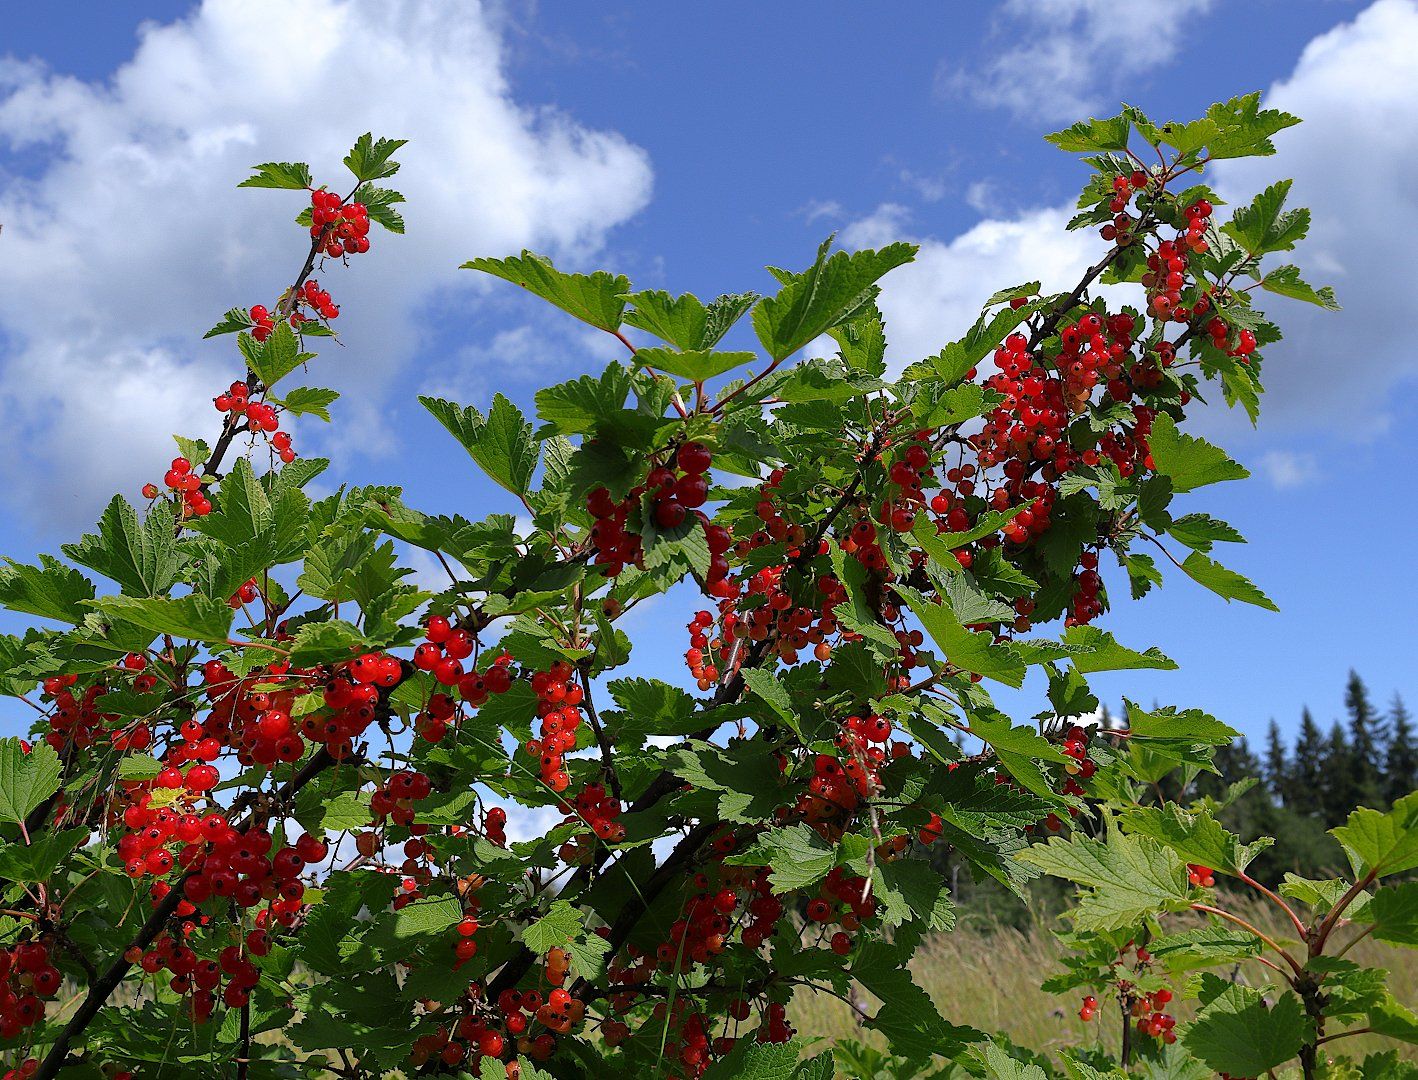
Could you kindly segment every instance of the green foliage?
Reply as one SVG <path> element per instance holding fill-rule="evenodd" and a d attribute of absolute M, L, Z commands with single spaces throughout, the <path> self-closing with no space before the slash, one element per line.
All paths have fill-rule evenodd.
<path fill-rule="evenodd" d="M 1376 940 L 1414 945 L 1417 795 L 1334 828 L 1355 872 L 1349 879 L 1290 879 L 1275 894 L 1251 877 L 1272 849 L 1231 824 L 1245 787 L 1218 787 L 1237 732 L 1198 710 L 1126 705 L 1126 728 L 1074 726 L 1100 706 L 1090 675 L 1177 667 L 1158 647 L 1123 644 L 1099 623 L 1115 605 L 1162 585 L 1164 564 L 1141 544 L 1182 544 L 1181 570 L 1225 598 L 1273 607 L 1259 588 L 1211 558 L 1240 534 L 1200 510 L 1174 517 L 1175 500 L 1247 473 L 1220 448 L 1181 430 L 1212 386 L 1256 416 L 1263 350 L 1280 338 L 1251 300 L 1265 291 L 1334 308 L 1334 295 L 1259 257 L 1293 248 L 1309 224 L 1279 183 L 1207 233 L 1185 263 L 1188 305 L 1206 289 L 1225 328 L 1257 338 L 1247 364 L 1197 316 L 1185 330 L 1090 294 L 1094 281 L 1140 283 L 1154 247 L 1186 229 L 1187 211 L 1208 189 L 1175 184 L 1213 158 L 1272 152 L 1270 137 L 1294 121 L 1250 95 L 1189 121 L 1155 124 L 1133 107 L 1049 137 L 1092 167 L 1073 226 L 1112 224 L 1130 139 L 1157 146 L 1162 161 L 1125 200 L 1132 229 L 1069 294 L 1041 295 L 1038 281 L 999 290 L 963 336 L 894 377 L 878 295 L 885 275 L 914 258 L 913 244 L 835 253 L 829 240 L 801 274 L 771 268 L 776 294 L 726 293 L 715 300 L 641 290 L 616 273 L 569 274 L 530 252 L 465 265 L 517 285 L 630 346 L 626 357 L 537 392 L 535 423 L 502 393 L 478 405 L 419 399 L 499 490 L 485 517 L 409 507 L 397 487 L 310 488 L 327 463 L 298 457 L 235 410 L 207 440 L 177 436 L 197 490 L 149 492 L 145 514 L 118 497 L 65 555 L 0 570 L 0 605 L 58 626 L 0 637 L 0 688 L 39 710 L 32 748 L 0 741 L 0 925 L 4 1002 L 68 981 L 88 1003 L 0 1024 L 0 1051 L 31 1049 L 58 1066 L 203 1069 L 241 1059 L 247 1076 L 448 1072 L 504 1078 L 515 1053 L 522 1078 L 682 1071 L 765 1080 L 829 1080 L 833 1055 L 794 1039 L 789 1006 L 796 990 L 860 996 L 859 1017 L 890 1051 L 838 1045 L 836 1057 L 859 1076 L 980 1076 L 1024 1080 L 1251 1075 L 1317 1057 L 1319 1017 L 1412 1042 L 1418 1023 L 1371 969 L 1329 947 L 1362 924 Z M 1111 1060 L 1100 1046 L 1054 1060 L 946 1019 L 909 966 L 925 939 L 956 926 L 961 871 L 1015 894 L 1045 875 L 1069 883 L 1072 958 L 1051 989 L 1093 988 L 1146 1015 L 1173 974 L 1265 960 L 1285 982 L 1268 997 L 1203 971 L 1186 989 L 1199 1002 L 1178 1043 Z M 306 384 L 276 393 L 332 328 L 291 317 L 296 294 L 331 243 L 321 195 L 302 214 L 302 267 L 259 322 L 233 307 L 207 336 L 233 335 L 254 415 L 330 417 L 337 393 Z M 366 134 L 344 159 L 372 222 L 401 233 L 400 193 L 372 186 L 397 172 L 400 142 Z M 685 673 L 648 669 L 635 651 L 637 606 L 694 609 Z M 970 374 L 1003 345 L 1069 406 L 1044 436 L 1013 394 Z M 1220 906 L 1212 870 L 1280 905 L 1305 953 Z M 1094 319 L 1117 339 L 1118 370 L 1083 386 L 1064 350 Z M 1038 667 L 1045 711 L 1018 722 L 991 699 L 991 683 L 1023 690 Z M 309 189 L 307 166 L 266 163 L 245 186 Z M 449 579 L 432 585 L 404 563 L 408 547 L 428 553 Z M 719 347 L 746 315 L 762 349 Z M 1168 332 L 1183 363 L 1145 369 Z M 541 816 L 541 830 L 505 820 L 506 806 Z M 833 354 L 787 362 L 818 339 Z M 623 326 L 657 340 L 637 351 Z"/>

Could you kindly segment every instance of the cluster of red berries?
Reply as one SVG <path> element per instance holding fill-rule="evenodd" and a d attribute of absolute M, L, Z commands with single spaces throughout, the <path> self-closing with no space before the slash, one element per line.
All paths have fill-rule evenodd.
<path fill-rule="evenodd" d="M 432 784 L 428 775 L 416 770 L 397 770 L 390 773 L 386 780 L 374 793 L 371 799 L 371 812 L 376 823 L 388 818 L 398 825 L 413 826 L 416 812 L 414 804 L 432 795 Z"/>
<path fill-rule="evenodd" d="M 829 944 L 833 952 L 844 956 L 852 950 L 851 933 L 859 930 L 862 924 L 877 915 L 877 900 L 871 895 L 866 877 L 847 875 L 840 867 L 836 867 L 824 878 L 819 895 L 808 902 L 804 913 L 810 922 L 824 926 L 837 923 L 842 928 L 832 935 Z M 879 853 L 895 858 L 909 841 L 901 836 L 899 844 L 890 844 L 887 851 Z"/>
<path fill-rule="evenodd" d="M 62 984 L 62 975 L 50 960 L 49 947 L 41 940 L 20 941 L 9 948 L 0 948 L 0 1039 L 14 1039 L 44 1018 L 45 1012 L 45 999 L 53 999 Z"/>
<path fill-rule="evenodd" d="M 205 516 L 211 512 L 212 504 L 203 491 L 202 477 L 192 469 L 190 461 L 180 456 L 173 459 L 163 479 L 164 485 L 171 491 L 182 496 L 184 516 Z M 151 500 L 158 498 L 160 493 L 158 486 L 150 482 L 142 487 L 142 497 Z"/>
<path fill-rule="evenodd" d="M 1194 887 L 1207 888 L 1214 887 L 1215 883 L 1214 872 L 1211 868 L 1198 864 L 1187 864 L 1189 884 Z"/>
<path fill-rule="evenodd" d="M 539 760 L 541 780 L 555 792 L 564 792 L 570 784 L 570 777 L 563 767 L 563 756 L 574 749 L 583 718 L 578 706 L 583 699 L 583 688 L 572 680 L 574 670 L 569 663 L 557 662 L 549 671 L 533 673 L 530 684 L 537 697 L 537 715 L 541 718 L 537 736 L 526 743 L 525 752 Z"/>
<path fill-rule="evenodd" d="M 663 529 L 674 529 L 681 525 L 690 511 L 703 506 L 708 496 L 708 483 L 706 474 L 712 463 L 712 455 L 702 443 L 686 442 L 679 447 L 672 465 L 661 465 L 652 469 L 646 479 L 646 490 L 651 493 L 651 513 L 657 526 Z"/>
<path fill-rule="evenodd" d="M 744 660 L 744 648 L 752 643 L 768 642 L 772 655 L 785 664 L 797 664 L 801 651 L 811 648 L 817 659 L 825 661 L 831 657 L 831 639 L 841 634 L 834 612 L 837 605 L 846 600 L 846 590 L 833 574 L 823 574 L 816 581 L 817 598 L 813 604 L 799 604 L 788 590 L 784 578 L 787 566 L 781 563 L 757 569 L 742 585 L 742 596 L 736 595 L 720 600 L 719 607 L 722 632 L 717 645 L 718 670 L 732 670 Z M 697 623 L 691 625 L 691 649 L 686 657 L 694 671 L 696 648 L 702 664 L 704 647 L 695 643 L 707 637 L 708 626 L 696 615 Z M 820 550 L 824 553 L 828 548 L 825 540 Z M 842 634 L 843 639 L 850 639 L 851 635 Z"/>
<path fill-rule="evenodd" d="M 129 962 L 137 964 L 146 974 L 154 975 L 165 970 L 170 973 L 169 987 L 177 994 L 190 997 L 188 1006 L 193 1019 L 200 1023 L 210 1019 L 216 1003 L 216 992 L 227 977 L 221 1000 L 230 1008 L 239 1008 L 248 1001 L 250 992 L 260 980 L 260 973 L 247 954 L 261 956 L 269 952 L 270 947 L 266 930 L 257 928 L 247 933 L 243 946 L 229 945 L 222 949 L 216 959 L 200 957 L 190 946 L 178 943 L 168 934 L 161 935 L 146 952 L 133 946 L 125 955 Z"/>
<path fill-rule="evenodd" d="M 47 678 L 42 685 L 45 693 L 51 697 L 54 705 L 48 719 L 50 730 L 45 736 L 45 742 L 58 751 L 70 744 L 82 748 L 90 747 L 103 740 L 107 734 L 106 724 L 114 722 L 117 718 L 100 710 L 99 703 L 108 689 L 99 681 L 85 688 L 80 696 L 75 696 L 76 675 L 69 674 Z"/>
<path fill-rule="evenodd" d="M 246 382 L 236 381 L 231 384 L 228 389 L 214 398 L 213 403 L 217 411 L 235 417 L 244 415 L 249 432 L 268 435 L 272 447 L 283 462 L 289 464 L 297 455 L 291 445 L 291 434 L 279 430 L 280 424 L 279 415 L 275 407 L 267 403 L 250 400 L 250 390 Z M 265 312 L 265 308 L 259 305 L 251 310 Z"/>
<path fill-rule="evenodd" d="M 600 840 L 616 843 L 624 839 L 626 829 L 618 820 L 622 812 L 621 802 L 600 783 L 592 783 L 583 788 L 569 804 L 563 804 L 568 813 L 586 823 Z"/>
<path fill-rule="evenodd" d="M 643 556 L 642 537 L 629 529 L 632 510 L 640 505 L 645 492 L 651 492 L 650 513 L 657 528 L 665 530 L 677 529 L 691 512 L 697 515 L 704 530 L 711 558 L 705 581 L 712 592 L 727 575 L 728 566 L 725 555 L 731 543 L 728 531 L 712 524 L 700 510 L 709 497 L 707 473 L 712 463 L 711 452 L 702 443 L 688 442 L 680 446 L 671 465 L 654 465 L 644 483 L 633 488 L 623 500 L 616 501 L 605 487 L 597 487 L 586 494 L 586 509 L 594 520 L 590 535 L 595 552 L 594 564 L 603 568 L 608 577 L 618 576 L 627 565 L 640 565 Z"/>
<path fill-rule="evenodd" d="M 1254 331 L 1242 329 L 1236 333 L 1234 342 L 1231 341 L 1231 329 L 1221 318 L 1212 318 L 1207 325 L 1207 330 L 1214 346 L 1232 356 L 1236 356 L 1246 363 L 1258 344 Z"/>
<path fill-rule="evenodd" d="M 1095 1018 L 1098 1008 L 1098 1001 L 1095 995 L 1089 994 L 1082 999 L 1082 1003 L 1078 1014 L 1081 1021 L 1085 1022 L 1090 1022 Z"/>
<path fill-rule="evenodd" d="M 1156 991 L 1144 994 L 1135 1000 L 1130 1013 L 1136 1018 L 1136 1029 L 1142 1034 L 1155 1038 L 1161 1038 L 1164 1043 L 1170 1044 L 1176 1042 L 1175 1019 L 1161 1009 L 1174 997 L 1169 989 L 1163 988 Z"/>
<path fill-rule="evenodd" d="M 321 288 L 316 280 L 309 278 L 295 295 L 293 309 L 290 319 L 292 326 L 298 329 L 304 322 L 315 320 L 317 316 L 327 322 L 332 321 L 339 316 L 339 308 L 333 302 L 329 292 Z M 317 314 L 306 315 L 301 309 L 307 307 Z"/>
<path fill-rule="evenodd" d="M 913 440 L 907 444 L 899 457 L 888 468 L 889 490 L 878 507 L 877 521 L 897 533 L 911 532 L 920 509 L 925 503 L 923 486 L 934 479 L 934 471 L 930 464 L 929 432 L 917 432 Z"/>
<path fill-rule="evenodd" d="M 316 189 L 311 191 L 311 237 L 323 240 L 323 253 L 332 258 L 367 253 L 370 247 L 369 235 L 370 223 L 367 206 L 359 202 L 345 203 L 338 193 L 322 189 Z"/>

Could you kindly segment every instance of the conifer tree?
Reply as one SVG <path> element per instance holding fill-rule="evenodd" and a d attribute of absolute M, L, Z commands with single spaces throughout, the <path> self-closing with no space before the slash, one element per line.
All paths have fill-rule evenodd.
<path fill-rule="evenodd" d="M 1401 696 L 1395 693 L 1388 716 L 1390 735 L 1388 742 L 1383 779 L 1385 802 L 1393 802 L 1418 788 L 1418 748 L 1415 743 L 1411 716 Z"/>

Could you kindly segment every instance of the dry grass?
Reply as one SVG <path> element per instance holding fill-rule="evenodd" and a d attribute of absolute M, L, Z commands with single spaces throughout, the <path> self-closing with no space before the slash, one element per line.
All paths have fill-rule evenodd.
<path fill-rule="evenodd" d="M 1078 1019 L 1077 1010 L 1083 991 L 1063 996 L 1046 994 L 1038 988 L 1043 980 L 1060 969 L 1060 958 L 1066 953 L 1042 916 L 1034 915 L 1027 929 L 971 924 L 927 941 L 911 965 L 916 981 L 929 993 L 944 1018 L 951 1022 L 1002 1033 L 1023 1046 L 1053 1054 L 1066 1047 L 1102 1044 L 1103 1049 L 1117 1053 L 1121 1020 L 1105 1006 L 1095 1021 L 1085 1024 Z M 801 990 L 793 1002 L 791 1016 L 803 1035 L 832 1039 L 848 1036 L 883 1049 L 881 1037 L 859 1028 L 850 1005 L 830 996 Z M 1345 957 L 1363 965 L 1388 969 L 1390 985 L 1398 1001 L 1418 1007 L 1418 956 L 1413 951 L 1363 939 Z M 1398 1047 L 1402 1056 L 1418 1061 L 1418 1048 L 1369 1036 L 1358 1036 L 1333 1043 L 1332 1051 L 1358 1058 L 1371 1051 Z M 1257 963 L 1242 964 L 1237 977 L 1257 986 L 1274 975 Z M 1187 1003 L 1177 1000 L 1175 1013 L 1181 1020 L 1190 1014 Z M 1251 917 L 1271 922 L 1266 913 L 1245 904 Z M 1179 976 L 1176 983 L 1179 990 L 1185 976 Z"/>

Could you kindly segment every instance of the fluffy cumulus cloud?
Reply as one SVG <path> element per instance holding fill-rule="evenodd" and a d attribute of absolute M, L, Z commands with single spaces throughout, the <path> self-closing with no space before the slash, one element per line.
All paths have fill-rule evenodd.
<path fill-rule="evenodd" d="M 1418 126 L 1412 122 L 1412 102 L 1418 99 L 1418 4 L 1413 0 L 1381 0 L 1310 42 L 1289 76 L 1269 89 L 1267 104 L 1302 116 L 1304 123 L 1277 136 L 1278 157 L 1221 163 L 1207 176 L 1232 202 L 1246 199 L 1279 176 L 1294 176 L 1293 202 L 1313 209 L 1313 228 L 1294 256 L 1312 282 L 1335 284 L 1346 310 L 1338 315 L 1262 293 L 1262 304 L 1284 325 L 1286 341 L 1268 350 L 1266 426 L 1254 437 L 1240 410 L 1211 409 L 1206 421 L 1237 446 L 1279 488 L 1299 486 L 1319 475 L 1312 456 L 1255 444 L 1254 439 L 1312 437 L 1361 440 L 1383 430 L 1395 390 L 1418 375 L 1418 362 L 1404 323 L 1391 313 L 1406 309 L 1412 288 L 1412 238 L 1418 234 L 1418 207 L 1409 178 L 1418 172 Z M 1041 278 L 1046 290 L 1071 287 L 1100 250 L 1091 232 L 1066 234 L 1067 207 L 1034 209 L 1006 219 L 987 219 L 952 240 L 923 237 L 917 262 L 887 277 L 881 302 L 888 320 L 891 359 L 897 368 L 941 348 L 976 317 L 980 303 L 998 287 Z M 845 243 L 867 246 L 911 235 L 909 210 L 889 203 L 844 230 Z M 1091 3 L 1059 3 L 1039 10 L 1085 12 Z M 1109 9 L 1146 19 L 1152 4 Z"/>
<path fill-rule="evenodd" d="M 1112 0 L 1006 0 L 997 17 L 998 40 L 993 46 L 989 62 L 977 68 L 943 67 L 939 79 L 943 90 L 965 94 L 986 105 L 1008 109 L 1023 118 L 1072 119 L 1093 110 L 1129 80 L 1173 59 L 1186 37 L 1186 26 L 1206 14 L 1215 0 L 1133 0 L 1120 4 Z"/>
<path fill-rule="evenodd" d="M 373 253 L 325 281 L 346 311 L 338 323 L 348 344 L 328 350 L 318 380 L 351 392 L 346 414 L 359 411 L 365 449 L 390 440 L 378 405 L 418 347 L 420 319 L 431 305 L 467 299 L 483 286 L 455 267 L 470 256 L 531 246 L 571 260 L 583 259 L 650 197 L 651 173 L 646 154 L 615 133 L 592 130 L 560 111 L 521 102 L 507 81 L 500 27 L 482 4 L 445 0 L 207 0 L 175 24 L 146 26 L 134 55 L 108 81 L 83 83 L 24 60 L 0 60 L 0 142 L 14 168 L 0 171 L 0 440 L 0 470 L 17 505 L 43 495 L 47 506 L 84 517 L 104 494 L 153 472 L 170 448 L 165 432 L 210 429 L 215 415 L 199 407 L 232 372 L 231 338 L 196 346 L 195 340 L 230 304 L 269 299 L 297 269 L 302 236 L 289 222 L 302 205 L 298 194 L 232 188 L 256 160 L 310 160 L 318 182 L 349 183 L 339 162 L 355 136 L 367 130 L 410 139 L 396 184 L 407 196 L 407 236 L 375 235 Z"/>

